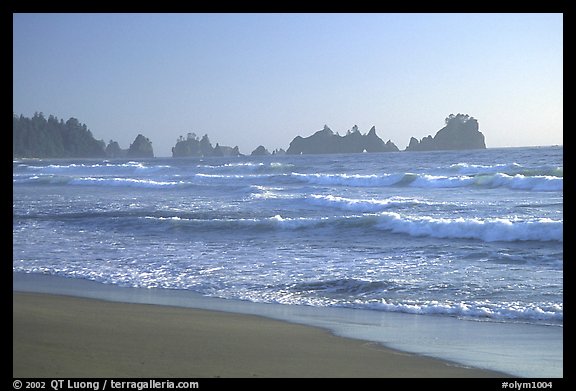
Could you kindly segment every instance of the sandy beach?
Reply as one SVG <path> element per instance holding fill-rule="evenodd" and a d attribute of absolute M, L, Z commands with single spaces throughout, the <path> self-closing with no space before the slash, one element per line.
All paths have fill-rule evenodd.
<path fill-rule="evenodd" d="M 436 359 L 395 351 L 374 343 L 335 336 L 322 329 L 248 315 L 165 306 L 121 303 L 56 295 L 13 292 L 13 377 L 135 377 L 230 378 L 313 377 L 425 377 L 500 377 L 500 373 L 471 368 L 466 368 Z"/>

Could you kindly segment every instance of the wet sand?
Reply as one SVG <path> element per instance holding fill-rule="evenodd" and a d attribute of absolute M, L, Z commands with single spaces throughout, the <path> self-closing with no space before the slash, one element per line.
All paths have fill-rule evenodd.
<path fill-rule="evenodd" d="M 322 329 L 249 315 L 157 305 L 122 303 L 91 299 L 45 294 L 13 292 L 13 377 L 64 377 L 225 378 L 319 377 L 404 378 L 502 377 L 501 373 L 473 368 L 467 368 L 441 360 L 388 349 L 376 343 L 335 336 Z"/>

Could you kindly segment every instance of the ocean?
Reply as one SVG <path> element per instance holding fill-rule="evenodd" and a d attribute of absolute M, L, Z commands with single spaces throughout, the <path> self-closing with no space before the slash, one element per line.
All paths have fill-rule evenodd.
<path fill-rule="evenodd" d="M 345 308 L 384 313 L 415 314 L 436 319 L 443 317 L 465 321 L 537 325 L 555 329 L 563 327 L 563 147 L 490 148 L 485 150 L 324 155 L 273 155 L 258 157 L 111 159 L 19 159 L 13 161 L 13 271 L 86 280 L 117 286 L 192 292 L 207 297 L 320 308 Z"/>

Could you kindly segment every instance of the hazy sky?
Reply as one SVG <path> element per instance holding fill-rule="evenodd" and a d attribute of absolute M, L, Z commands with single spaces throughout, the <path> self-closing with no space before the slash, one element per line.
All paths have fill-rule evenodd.
<path fill-rule="evenodd" d="M 139 132 L 152 140 L 155 156 L 169 156 L 178 136 L 193 132 L 201 136 L 208 133 L 213 145 L 239 146 L 241 153 L 250 154 L 260 143 L 270 150 L 287 147 L 296 135 L 308 136 L 327 125 L 342 135 L 356 124 L 363 134 L 375 125 L 378 136 L 404 150 L 411 136 L 420 138 L 437 133 L 450 113 L 466 113 L 478 119 L 488 147 L 563 144 L 563 14 L 520 14 L 354 14 L 103 14 L 13 14 L 13 113 L 30 117 L 37 111 L 66 120 L 72 116 L 88 126 L 96 139 L 115 140 L 126 149 Z"/>

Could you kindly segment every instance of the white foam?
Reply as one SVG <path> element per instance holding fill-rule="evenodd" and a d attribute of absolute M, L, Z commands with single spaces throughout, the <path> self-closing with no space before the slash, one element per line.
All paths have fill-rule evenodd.
<path fill-rule="evenodd" d="M 466 176 L 437 176 L 425 174 L 419 174 L 410 184 L 410 186 L 422 188 L 451 188 L 468 186 L 474 183 L 474 178 Z"/>
<path fill-rule="evenodd" d="M 415 236 L 427 236 L 439 238 L 449 238 L 478 239 L 489 242 L 498 241 L 563 241 L 563 221 L 544 218 L 525 220 L 501 218 L 490 218 L 486 219 L 474 218 L 440 218 L 425 216 L 414 217 L 401 215 L 393 212 L 383 212 L 380 216 L 380 221 L 377 225 L 378 228 L 398 233 L 403 233 Z"/>
<path fill-rule="evenodd" d="M 474 176 L 478 175 L 501 174 L 511 175 L 512 176 L 518 174 L 525 176 L 551 176 L 560 178 L 563 177 L 563 167 L 559 166 L 543 166 L 529 167 L 523 166 L 517 163 L 486 165 L 480 165 L 465 163 L 458 163 L 450 166 L 450 168 L 461 174 Z"/>
<path fill-rule="evenodd" d="M 467 175 L 485 174 L 488 173 L 505 172 L 516 171 L 522 168 L 522 166 L 516 163 L 505 164 L 485 165 L 471 164 L 462 162 L 464 163 L 457 163 L 450 166 L 450 168 L 457 170 L 459 173 Z"/>
<path fill-rule="evenodd" d="M 449 315 L 469 318 L 483 318 L 495 320 L 512 320 L 528 322 L 532 320 L 547 321 L 551 324 L 560 324 L 563 320 L 563 305 L 554 303 L 545 303 L 522 305 L 518 303 L 495 303 L 487 301 L 465 302 L 443 302 L 435 301 L 421 302 L 407 301 L 403 303 L 393 303 L 383 299 L 380 303 L 376 303 L 369 306 L 369 308 L 393 312 L 400 312 L 414 314 L 430 314 Z"/>
<path fill-rule="evenodd" d="M 334 207 L 340 209 L 359 212 L 376 212 L 396 206 L 401 205 L 422 203 L 420 201 L 415 199 L 400 197 L 393 197 L 381 200 L 375 199 L 355 199 L 330 195 L 321 195 L 313 194 L 305 198 L 311 203 L 317 205 Z"/>
<path fill-rule="evenodd" d="M 218 179 L 232 180 L 237 179 L 237 180 L 267 178 L 275 175 L 271 174 L 207 174 L 199 173 L 194 175 L 196 178 L 205 179 L 209 179 L 220 180 Z"/>
<path fill-rule="evenodd" d="M 75 185 L 109 186 L 123 186 L 149 188 L 167 188 L 176 187 L 188 184 L 190 184 L 182 181 L 159 181 L 147 179 L 124 178 L 112 177 L 83 177 L 79 178 L 71 178 L 69 183 Z"/>
<path fill-rule="evenodd" d="M 341 185 L 361 187 L 368 186 L 388 186 L 393 185 L 399 182 L 404 178 L 404 174 L 365 175 L 355 174 L 326 174 L 318 173 L 308 174 L 292 173 L 293 177 L 315 184 L 328 185 Z"/>

